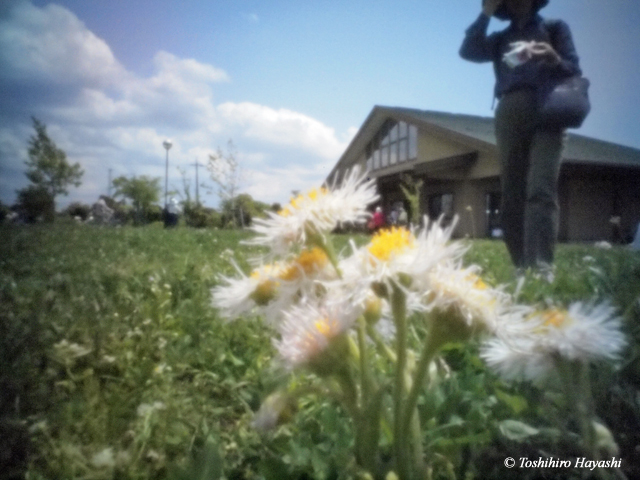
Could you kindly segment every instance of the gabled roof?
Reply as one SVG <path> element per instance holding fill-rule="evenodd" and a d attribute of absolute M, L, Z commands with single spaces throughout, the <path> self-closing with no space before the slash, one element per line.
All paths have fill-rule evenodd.
<path fill-rule="evenodd" d="M 496 140 L 494 132 L 494 118 L 397 107 L 375 106 L 354 138 L 334 168 L 334 171 L 345 161 L 363 150 L 387 118 L 406 121 L 424 129 L 450 136 L 454 140 L 472 146 L 473 148 L 496 149 Z M 572 133 L 568 133 L 563 156 L 565 163 L 640 168 L 640 150 L 633 148 Z"/>

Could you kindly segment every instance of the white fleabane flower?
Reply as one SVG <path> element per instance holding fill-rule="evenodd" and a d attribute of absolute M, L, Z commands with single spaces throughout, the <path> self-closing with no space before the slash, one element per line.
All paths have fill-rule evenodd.
<path fill-rule="evenodd" d="M 277 262 L 259 266 L 248 276 L 244 275 L 240 269 L 236 266 L 241 278 L 233 278 L 221 277 L 226 284 L 212 289 L 212 303 L 221 310 L 223 316 L 233 319 L 257 309 L 264 315 L 267 323 L 275 324 L 281 315 L 281 311 L 289 307 L 299 296 L 313 296 L 318 286 L 317 282 L 333 280 L 336 276 L 336 270 L 330 265 L 327 255 L 319 248 L 315 247 L 310 249 L 305 249 L 286 262 Z"/>
<path fill-rule="evenodd" d="M 538 381 L 549 377 L 556 369 L 558 360 L 587 363 L 593 361 L 617 359 L 626 343 L 621 328 L 621 319 L 615 315 L 615 310 L 609 303 L 595 306 L 578 302 L 571 305 L 568 310 L 552 309 L 536 313 L 523 321 L 523 328 L 519 333 L 505 337 L 492 339 L 485 344 L 481 352 L 482 357 L 490 367 L 506 379 L 524 379 Z"/>
<path fill-rule="evenodd" d="M 407 288 L 407 292 L 424 292 L 429 282 L 429 274 L 437 264 L 446 260 L 451 261 L 457 259 L 464 253 L 465 247 L 457 242 L 449 242 L 453 226 L 443 230 L 438 222 L 429 225 L 425 219 L 425 227 L 419 230 L 416 235 L 413 230 L 394 227 L 377 232 L 372 238 L 369 244 L 357 249 L 352 256 L 340 263 L 340 268 L 346 281 L 355 284 L 360 283 L 362 289 L 377 284 L 401 284 Z"/>
<path fill-rule="evenodd" d="M 360 169 L 356 167 L 347 173 L 340 186 L 315 188 L 304 194 L 299 195 L 277 213 L 269 213 L 269 219 L 255 219 L 253 230 L 259 235 L 246 243 L 270 246 L 273 254 L 281 254 L 288 251 L 293 244 L 306 244 L 310 235 L 324 234 L 343 224 L 356 223 L 362 222 L 368 217 L 367 206 L 378 199 L 375 186 L 375 180 L 366 180 L 365 176 L 361 174 Z"/>
<path fill-rule="evenodd" d="M 510 296 L 498 289 L 489 287 L 478 274 L 478 269 L 475 265 L 464 269 L 459 263 L 447 262 L 441 262 L 432 269 L 426 277 L 427 281 L 423 286 L 427 292 L 425 304 L 429 310 L 434 309 L 442 311 L 448 311 L 460 318 L 470 327 L 479 327 L 492 332 L 496 331 L 501 316 L 505 314 L 510 303 Z"/>
<path fill-rule="evenodd" d="M 278 276 L 284 269 L 281 265 L 275 263 L 261 266 L 254 270 L 248 277 L 234 264 L 241 278 L 231 278 L 222 276 L 222 280 L 227 284 L 216 287 L 211 291 L 213 305 L 220 310 L 223 316 L 229 319 L 233 319 L 250 312 L 258 306 L 267 304 L 276 298 L 279 285 Z"/>
<path fill-rule="evenodd" d="M 308 301 L 304 300 L 283 313 L 284 317 L 279 329 L 281 338 L 273 342 L 286 368 L 291 369 L 316 363 L 325 351 L 329 350 L 332 344 L 352 327 L 361 313 L 360 309 L 355 308 L 347 302 L 324 303 L 313 300 Z"/>

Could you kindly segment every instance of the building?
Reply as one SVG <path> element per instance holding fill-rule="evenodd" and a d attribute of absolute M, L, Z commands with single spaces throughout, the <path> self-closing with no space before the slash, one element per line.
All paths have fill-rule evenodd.
<path fill-rule="evenodd" d="M 457 236 L 488 237 L 500 235 L 500 191 L 499 168 L 493 118 L 403 108 L 376 106 L 372 111 L 328 177 L 329 183 L 339 178 L 345 170 L 361 164 L 377 182 L 383 209 L 387 212 L 400 200 L 410 209 L 400 187 L 401 181 L 407 175 L 415 182 L 422 181 L 420 195 L 420 213 L 434 219 L 442 215 L 451 219 L 456 213 L 460 219 L 456 232 Z M 628 241 L 640 221 L 640 150 L 574 134 L 568 133 L 559 182 L 560 221 L 558 238 L 562 241 Z M 619 217 L 619 227 L 611 220 Z"/>

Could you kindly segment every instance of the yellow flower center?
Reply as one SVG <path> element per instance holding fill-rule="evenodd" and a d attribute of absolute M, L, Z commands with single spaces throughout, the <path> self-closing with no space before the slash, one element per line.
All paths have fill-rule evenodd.
<path fill-rule="evenodd" d="M 472 282 L 475 289 L 482 290 L 486 290 L 489 288 L 486 284 L 481 278 L 474 274 L 470 274 L 467 279 Z"/>
<path fill-rule="evenodd" d="M 567 322 L 568 318 L 567 311 L 563 310 L 554 309 L 550 309 L 543 312 L 542 313 L 543 322 L 544 326 L 553 326 L 559 328 L 563 326 Z"/>
<path fill-rule="evenodd" d="M 325 252 L 321 249 L 315 246 L 313 249 L 302 251 L 298 257 L 279 275 L 279 278 L 288 281 L 292 281 L 298 279 L 302 273 L 309 275 L 314 273 L 324 268 L 328 262 L 328 258 Z"/>
<path fill-rule="evenodd" d="M 402 228 L 392 227 L 391 229 L 381 230 L 375 234 L 370 243 L 368 249 L 371 255 L 381 261 L 389 261 L 390 258 L 415 245 L 415 238 L 409 230 Z"/>
<path fill-rule="evenodd" d="M 281 269 L 280 265 L 270 264 L 262 267 L 258 270 L 252 272 L 250 277 L 258 282 L 258 284 L 254 291 L 251 293 L 250 298 L 257 304 L 262 306 L 268 304 L 276 296 L 279 285 L 279 282 L 272 277 L 277 276 Z"/>
<path fill-rule="evenodd" d="M 337 321 L 326 317 L 316 319 L 313 325 L 314 330 L 307 331 L 307 332 L 302 339 L 302 344 L 304 349 L 311 358 L 316 355 L 326 346 L 321 343 L 321 337 L 330 340 L 339 334 L 339 326 Z M 321 336 L 317 336 L 318 332 Z"/>
<path fill-rule="evenodd" d="M 305 194 L 301 194 L 292 199 L 288 205 L 281 209 L 277 214 L 281 216 L 286 217 L 294 213 L 295 210 L 299 210 L 304 204 L 306 201 L 310 201 L 315 202 L 320 198 L 328 194 L 328 190 L 323 187 L 319 188 L 314 188 Z"/>
<path fill-rule="evenodd" d="M 321 318 L 315 321 L 314 326 L 317 331 L 326 338 L 330 338 L 336 335 L 339 331 L 338 326 L 338 321 L 331 319 L 324 317 L 326 318 Z"/>
<path fill-rule="evenodd" d="M 278 282 L 271 280 L 266 280 L 262 282 L 261 281 L 249 297 L 257 304 L 262 306 L 268 304 L 276 295 L 278 286 Z"/>

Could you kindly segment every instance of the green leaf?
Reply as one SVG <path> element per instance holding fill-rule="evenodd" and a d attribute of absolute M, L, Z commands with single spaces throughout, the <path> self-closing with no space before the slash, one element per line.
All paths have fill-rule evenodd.
<path fill-rule="evenodd" d="M 539 430 L 524 423 L 516 420 L 509 420 L 501 421 L 499 428 L 501 433 L 507 438 L 514 441 L 521 442 L 532 436 L 539 434 Z"/>
<path fill-rule="evenodd" d="M 495 393 L 497 398 L 510 407 L 514 414 L 519 414 L 528 408 L 528 404 L 527 400 L 523 397 L 518 395 L 511 395 L 505 392 L 497 389 Z"/>

